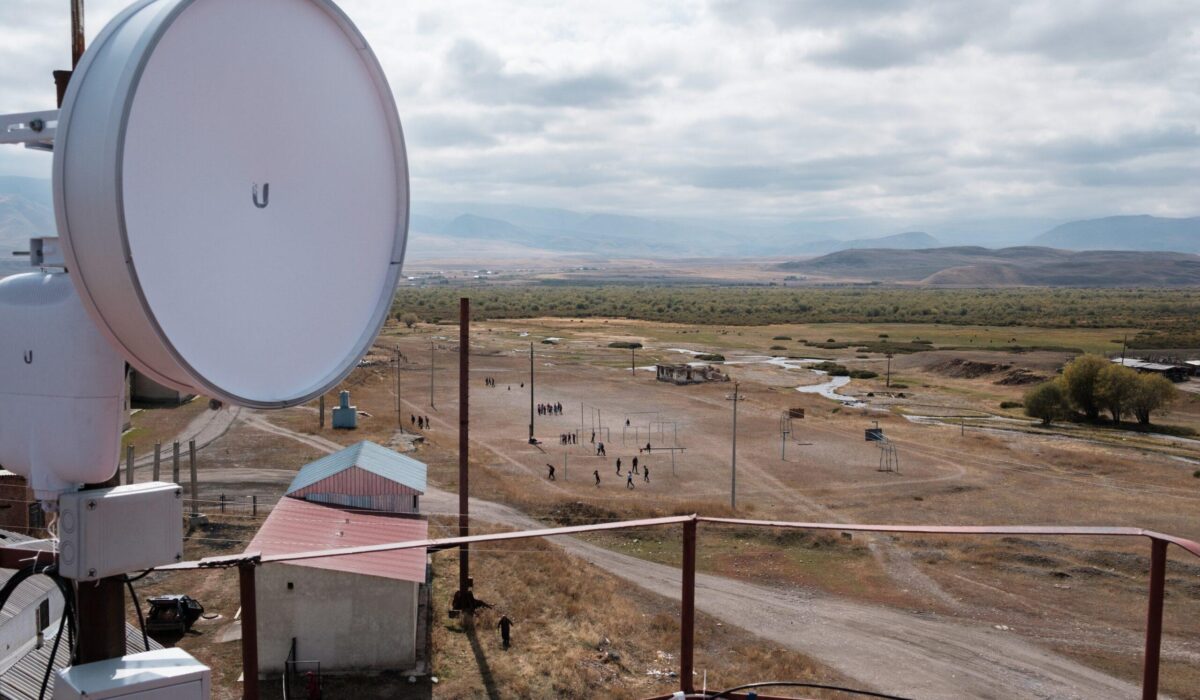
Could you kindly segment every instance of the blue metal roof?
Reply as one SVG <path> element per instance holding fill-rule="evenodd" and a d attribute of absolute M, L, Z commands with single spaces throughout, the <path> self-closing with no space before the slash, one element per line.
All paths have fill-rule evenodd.
<path fill-rule="evenodd" d="M 301 468 L 287 489 L 288 494 L 356 466 L 364 470 L 406 486 L 422 493 L 426 491 L 427 465 L 421 462 L 369 441 L 363 441 L 310 463 Z"/>

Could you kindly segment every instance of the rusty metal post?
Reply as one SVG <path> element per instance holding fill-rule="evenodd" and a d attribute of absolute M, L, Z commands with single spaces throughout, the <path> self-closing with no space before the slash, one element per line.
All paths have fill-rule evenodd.
<path fill-rule="evenodd" d="M 686 693 L 694 692 L 693 672 L 694 664 L 695 583 L 697 523 L 694 519 L 683 523 L 682 581 L 680 631 L 680 689 Z"/>
<path fill-rule="evenodd" d="M 459 403 L 459 537 L 469 536 L 469 359 L 470 303 L 468 298 L 462 297 L 460 302 Z M 459 549 L 459 591 L 465 595 L 469 586 L 469 544 L 462 544 Z"/>
<path fill-rule="evenodd" d="M 243 695 L 244 700 L 257 700 L 259 696 L 258 687 L 259 668 L 258 664 L 255 565 L 251 563 L 245 563 L 238 566 L 242 631 Z"/>
<path fill-rule="evenodd" d="M 154 446 L 152 481 L 159 481 L 161 474 L 161 443 L 156 442 Z"/>
<path fill-rule="evenodd" d="M 1159 674 L 1164 596 L 1165 592 L 1165 576 L 1167 541 L 1153 538 L 1149 588 L 1145 650 L 1142 689 L 1143 700 L 1152 700 L 1158 697 Z"/>
<path fill-rule="evenodd" d="M 71 23 L 72 45 L 72 68 L 77 66 L 85 50 L 84 25 L 84 0 L 71 0 Z"/>
<path fill-rule="evenodd" d="M 322 394 L 319 399 L 319 428 L 325 428 L 325 398 Z"/>
<path fill-rule="evenodd" d="M 126 453 L 126 475 L 125 484 L 131 484 L 134 482 L 134 457 L 135 449 L 134 445 L 131 444 L 127 446 Z"/>
<path fill-rule="evenodd" d="M 180 481 L 180 443 L 174 440 L 173 444 L 172 467 L 172 483 L 178 485 Z"/>
<path fill-rule="evenodd" d="M 258 505 L 257 502 L 257 495 L 252 495 L 252 516 L 257 516 Z"/>

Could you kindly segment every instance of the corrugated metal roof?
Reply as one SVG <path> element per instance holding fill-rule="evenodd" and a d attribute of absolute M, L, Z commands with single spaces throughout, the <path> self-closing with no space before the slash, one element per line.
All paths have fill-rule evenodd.
<path fill-rule="evenodd" d="M 54 634 L 47 636 L 43 647 L 29 652 L 0 677 L 0 698 L 7 700 L 38 700 L 42 681 L 54 642 Z M 146 651 L 140 629 L 127 623 L 125 627 L 126 635 L 126 653 L 131 654 Z M 69 657 L 66 640 L 59 644 L 55 660 L 55 670 L 69 666 Z M 52 672 L 48 684 L 46 697 L 52 697 L 56 674 Z M 162 645 L 150 639 L 150 650 L 163 649 Z M 49 628 L 53 631 L 57 630 L 58 622 L 56 619 Z"/>
<path fill-rule="evenodd" d="M 1130 358 L 1113 358 L 1112 363 L 1121 364 L 1127 367 L 1149 371 L 1165 372 L 1171 370 L 1181 369 L 1175 365 L 1153 362 L 1140 359 Z"/>
<path fill-rule="evenodd" d="M 247 548 L 246 552 L 258 552 L 265 556 L 404 541 L 425 540 L 428 535 L 428 525 L 424 519 L 342 508 L 285 497 L 278 502 Z M 287 564 L 294 566 L 306 566 L 416 582 L 425 582 L 426 549 L 415 549 L 310 559 Z"/>
<path fill-rule="evenodd" d="M 425 494 L 427 466 L 421 462 L 369 441 L 363 441 L 310 463 L 301 468 L 289 487 L 287 493 L 306 487 L 355 466 Z"/>
<path fill-rule="evenodd" d="M 16 588 L 0 611 L 0 624 L 3 624 L 31 605 L 35 605 L 58 587 L 49 577 L 39 575 L 30 577 L 24 581 Z M 9 569 L 0 569 L 0 588 L 17 572 Z"/>

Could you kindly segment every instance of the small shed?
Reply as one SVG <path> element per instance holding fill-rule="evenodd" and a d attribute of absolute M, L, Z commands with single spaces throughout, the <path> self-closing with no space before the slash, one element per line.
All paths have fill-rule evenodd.
<path fill-rule="evenodd" d="M 705 364 L 691 364 L 681 363 L 677 364 L 656 364 L 656 380 L 681 385 L 719 381 L 728 381 L 728 377 L 713 365 Z"/>
<path fill-rule="evenodd" d="M 1171 381 L 1177 383 L 1187 381 L 1187 377 L 1191 372 L 1189 367 L 1134 358 L 1113 358 L 1113 362 L 1135 370 L 1142 373 L 1148 373 L 1161 374 Z"/>
<path fill-rule="evenodd" d="M 419 512 L 419 499 L 426 490 L 427 466 L 421 462 L 369 441 L 363 441 L 310 463 L 301 468 L 286 491 L 288 496 L 312 502 L 394 513 L 415 514 Z"/>
<path fill-rule="evenodd" d="M 405 672 L 417 668 L 423 645 L 418 632 L 422 596 L 426 596 L 426 548 L 417 548 L 263 564 L 256 575 L 259 665 L 262 675 L 276 675 L 288 672 L 291 662 L 318 663 L 322 673 Z M 264 556 L 428 539 L 427 521 L 416 517 L 320 504 L 286 496 L 280 500 L 245 551 L 258 552 Z"/>

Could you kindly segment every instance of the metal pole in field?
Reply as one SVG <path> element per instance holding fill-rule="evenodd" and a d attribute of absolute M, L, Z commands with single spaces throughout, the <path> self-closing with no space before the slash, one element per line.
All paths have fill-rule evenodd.
<path fill-rule="evenodd" d="M 735 383 L 735 389 L 733 397 L 732 442 L 731 467 L 731 509 L 736 509 L 736 467 L 737 445 L 737 413 L 739 398 L 739 383 Z"/>
<path fill-rule="evenodd" d="M 394 348 L 395 358 L 395 383 L 397 399 L 396 407 L 397 423 L 403 433 L 401 390 L 401 383 L 400 368 L 401 354 L 398 347 Z"/>
<path fill-rule="evenodd" d="M 435 351 L 433 338 L 431 336 L 430 341 L 430 397 L 429 399 L 431 407 L 435 407 L 434 400 L 434 376 L 435 358 L 434 351 Z"/>
<path fill-rule="evenodd" d="M 196 445 L 193 438 L 189 443 L 190 488 L 192 503 L 192 513 L 199 513 L 198 502 L 198 480 L 196 456 Z"/>
<path fill-rule="evenodd" d="M 636 369 L 636 349 L 631 347 L 631 376 L 635 375 Z"/>
<path fill-rule="evenodd" d="M 160 468 L 161 462 L 161 443 L 156 442 L 154 445 L 152 479 L 154 481 L 159 481 L 161 474 Z"/>
<path fill-rule="evenodd" d="M 325 398 L 322 394 L 319 398 L 319 427 L 324 429 L 325 423 Z"/>
<path fill-rule="evenodd" d="M 135 449 L 134 445 L 131 444 L 127 446 L 126 455 L 126 484 L 132 484 L 134 480 L 134 455 Z"/>
<path fill-rule="evenodd" d="M 681 590 L 680 657 L 680 689 L 686 693 L 692 693 L 694 689 L 693 673 L 694 663 L 695 580 L 696 568 L 696 549 L 697 521 L 691 520 L 683 523 L 683 539 Z"/>
<path fill-rule="evenodd" d="M 177 441 L 173 442 L 172 482 L 179 485 L 180 477 L 180 443 Z"/>
<path fill-rule="evenodd" d="M 530 346 L 529 364 L 530 374 L 529 384 L 530 388 L 529 395 L 530 408 L 529 429 L 529 444 L 535 444 L 534 429 L 534 383 L 535 379 L 534 368 L 534 347 L 531 341 Z"/>
<path fill-rule="evenodd" d="M 1145 646 L 1142 691 L 1144 699 L 1151 700 L 1158 697 L 1163 610 L 1165 590 L 1165 570 L 1167 558 L 1167 541 L 1153 538 L 1152 546 Z"/>
<path fill-rule="evenodd" d="M 886 354 L 887 360 L 887 370 L 886 387 L 890 388 L 891 372 L 891 362 L 893 354 L 889 352 Z"/>
<path fill-rule="evenodd" d="M 470 303 L 468 298 L 462 297 L 460 301 L 459 404 L 459 485 L 458 489 L 459 513 L 459 537 L 467 537 L 469 533 L 469 356 Z M 459 550 L 459 590 L 464 601 L 469 587 L 469 544 L 462 544 Z"/>

